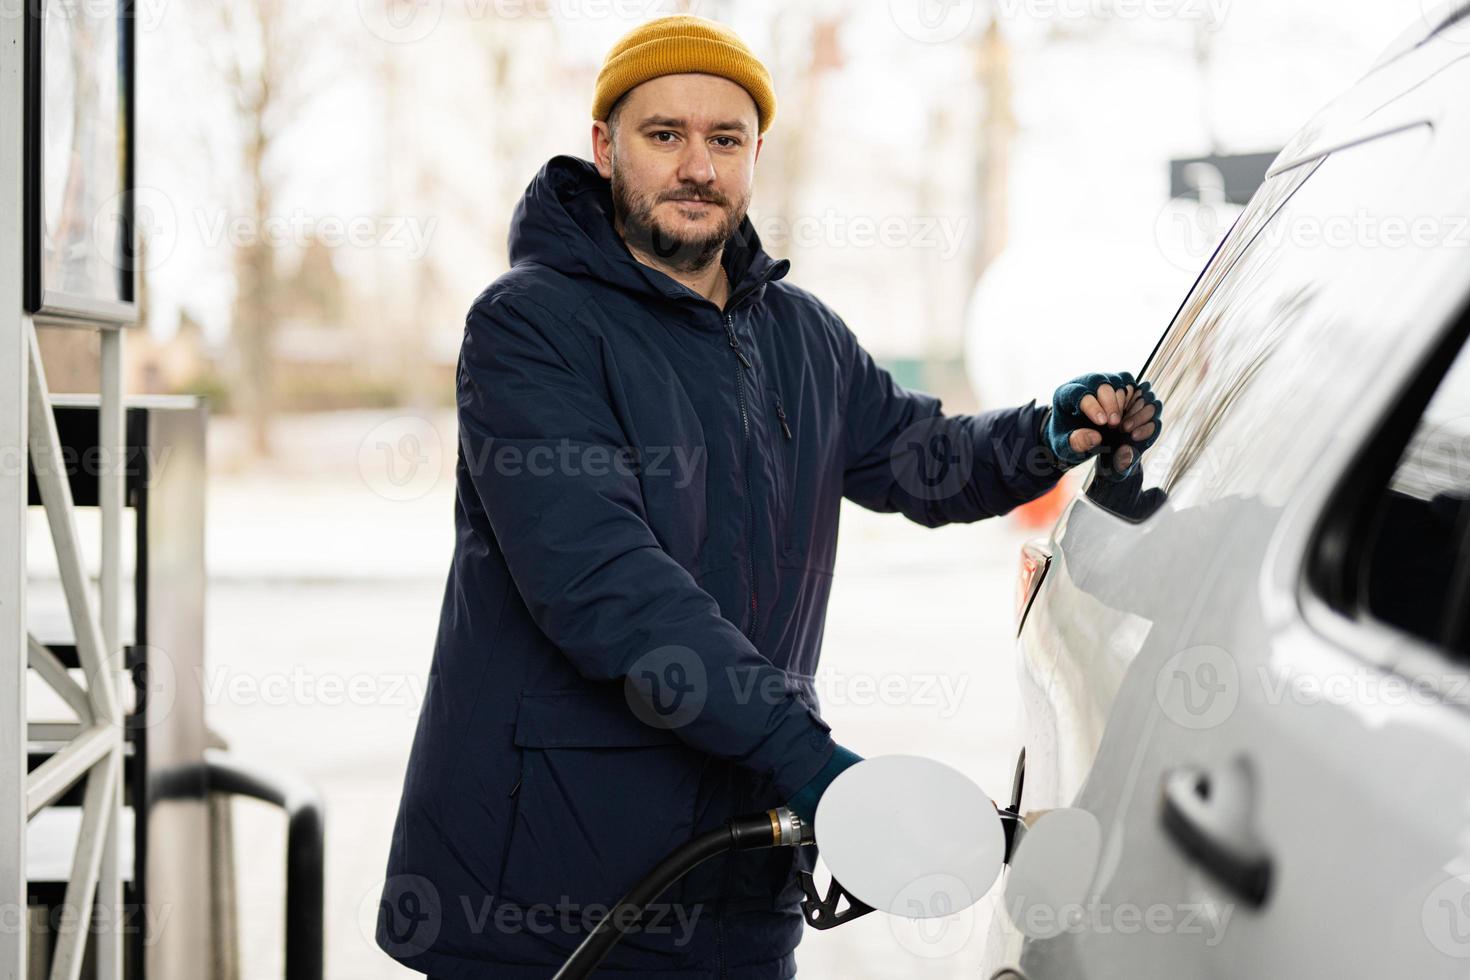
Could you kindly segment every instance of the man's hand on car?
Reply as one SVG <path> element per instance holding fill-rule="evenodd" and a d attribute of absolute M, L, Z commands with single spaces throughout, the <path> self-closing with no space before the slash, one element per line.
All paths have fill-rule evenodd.
<path fill-rule="evenodd" d="M 1074 378 L 1057 388 L 1042 428 L 1043 439 L 1064 470 L 1080 464 L 1101 450 L 1107 450 L 1101 471 L 1107 478 L 1117 480 L 1131 475 L 1139 459 L 1157 438 L 1161 430 L 1162 403 L 1152 391 L 1149 382 L 1137 383 L 1129 372 L 1109 373 L 1094 372 Z"/>

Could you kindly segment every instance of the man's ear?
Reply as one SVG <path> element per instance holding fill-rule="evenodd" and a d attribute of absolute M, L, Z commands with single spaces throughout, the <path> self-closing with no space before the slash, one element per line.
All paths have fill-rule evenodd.
<path fill-rule="evenodd" d="M 600 175 L 607 179 L 611 178 L 611 163 L 612 139 L 609 127 L 604 121 L 598 120 L 593 123 L 591 135 L 592 139 L 593 161 Z"/>
<path fill-rule="evenodd" d="M 761 148 L 763 145 L 763 137 L 758 137 L 755 151 L 754 162 L 758 162 Z"/>

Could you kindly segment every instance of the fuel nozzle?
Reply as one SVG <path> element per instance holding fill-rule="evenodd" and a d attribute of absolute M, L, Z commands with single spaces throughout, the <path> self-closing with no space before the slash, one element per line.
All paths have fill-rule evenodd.
<path fill-rule="evenodd" d="M 780 806 L 770 811 L 774 825 L 773 832 L 777 835 L 778 846 L 797 846 L 815 841 L 811 825 L 802 819 L 800 815 L 785 806 Z"/>
<path fill-rule="evenodd" d="M 814 841 L 814 837 L 810 826 L 804 823 L 798 814 L 784 806 L 778 806 L 762 813 L 733 819 L 728 823 L 734 849 L 740 850 L 776 847 L 797 846 Z"/>

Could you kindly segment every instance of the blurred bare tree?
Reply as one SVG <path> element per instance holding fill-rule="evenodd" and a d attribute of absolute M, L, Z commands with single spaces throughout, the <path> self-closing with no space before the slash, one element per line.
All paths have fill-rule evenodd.
<path fill-rule="evenodd" d="M 998 23 L 998 16 L 993 16 L 986 28 L 974 41 L 974 73 L 984 95 L 979 122 L 980 144 L 973 184 L 977 192 L 972 199 L 972 226 L 981 230 L 973 240 L 969 284 L 977 283 L 988 266 L 1005 248 L 1008 232 L 1008 203 L 1010 196 L 1009 159 L 1017 128 L 1013 105 L 1011 49 Z"/>
<path fill-rule="evenodd" d="M 285 0 L 199 0 L 197 25 L 200 42 L 206 45 L 231 103 L 238 151 L 238 191 L 247 235 L 233 243 L 236 290 L 231 319 L 231 346 L 237 374 L 238 402 L 248 421 L 250 449 L 259 456 L 271 455 L 270 427 L 275 405 L 272 377 L 273 344 L 282 282 L 274 244 L 264 234 L 287 169 L 272 158 L 285 132 L 298 120 L 306 103 L 337 77 L 341 64 L 336 54 L 343 46 L 332 44 L 333 10 L 327 5 L 290 3 Z"/>
<path fill-rule="evenodd" d="M 342 325 L 346 304 L 344 284 L 336 269 L 333 259 L 334 248 L 313 232 L 308 232 L 304 250 L 299 263 L 294 272 L 283 280 L 278 313 L 307 317 L 323 326 L 336 327 Z"/>
<path fill-rule="evenodd" d="M 782 126 L 779 138 L 768 143 L 762 154 L 768 158 L 762 169 L 770 176 L 768 200 L 773 202 L 770 212 L 786 222 L 794 220 L 808 165 L 808 142 L 814 128 L 813 120 L 819 119 L 820 86 L 824 76 L 841 68 L 844 62 L 840 41 L 841 29 L 850 12 L 842 9 L 819 15 L 803 26 L 793 22 L 794 16 L 813 16 L 793 5 L 780 8 L 770 24 L 770 48 L 777 53 L 778 87 L 782 92 L 776 125 Z M 793 47 L 793 37 L 805 37 L 805 42 Z"/>

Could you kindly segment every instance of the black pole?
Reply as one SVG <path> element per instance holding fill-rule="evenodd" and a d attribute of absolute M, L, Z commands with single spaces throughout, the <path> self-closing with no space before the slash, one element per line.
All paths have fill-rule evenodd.
<path fill-rule="evenodd" d="M 306 784 L 255 768 L 223 755 L 211 753 L 207 762 L 210 790 L 257 799 L 283 809 L 288 816 L 285 928 L 285 980 L 324 980 L 324 817 L 322 804 L 314 790 Z"/>

